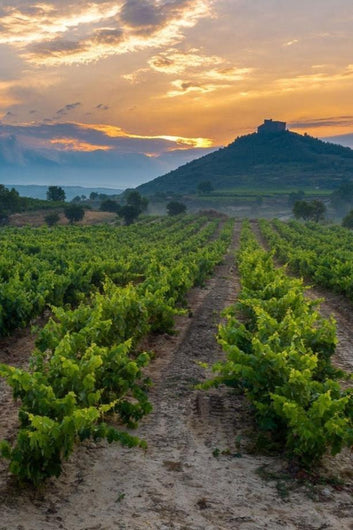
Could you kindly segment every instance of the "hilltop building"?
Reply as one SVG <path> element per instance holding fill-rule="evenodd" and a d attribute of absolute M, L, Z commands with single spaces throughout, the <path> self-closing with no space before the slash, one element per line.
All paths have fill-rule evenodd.
<path fill-rule="evenodd" d="M 273 119 L 265 119 L 263 124 L 258 127 L 257 130 L 258 133 L 275 133 L 282 132 L 286 131 L 286 122 L 276 121 L 271 120 Z"/>

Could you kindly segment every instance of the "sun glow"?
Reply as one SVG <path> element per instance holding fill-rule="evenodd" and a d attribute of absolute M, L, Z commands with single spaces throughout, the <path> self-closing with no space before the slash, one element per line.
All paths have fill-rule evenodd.
<path fill-rule="evenodd" d="M 78 127 L 99 131 L 109 137 L 114 138 L 124 137 L 133 139 L 154 140 L 163 140 L 177 144 L 181 146 L 186 146 L 196 148 L 208 148 L 213 146 L 213 141 L 208 138 L 192 138 L 169 135 L 141 135 L 129 133 L 123 130 L 122 128 L 111 125 L 101 124 L 86 124 L 80 123 Z"/>

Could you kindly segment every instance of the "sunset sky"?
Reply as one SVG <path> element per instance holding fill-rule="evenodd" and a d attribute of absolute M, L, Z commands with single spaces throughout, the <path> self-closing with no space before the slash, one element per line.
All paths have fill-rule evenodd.
<path fill-rule="evenodd" d="M 124 156 L 138 155 L 159 162 L 152 171 L 158 174 L 218 146 L 227 144 L 237 136 L 251 132 L 265 117 L 287 121 L 291 130 L 320 137 L 329 137 L 353 133 L 353 5 L 351 0 L 171 0 L 36 0 L 1 0 L 0 10 L 0 147 L 8 158 L 18 156 L 18 149 L 29 149 L 53 159 L 61 153 L 95 153 Z M 14 154 L 9 152 L 16 138 Z"/>

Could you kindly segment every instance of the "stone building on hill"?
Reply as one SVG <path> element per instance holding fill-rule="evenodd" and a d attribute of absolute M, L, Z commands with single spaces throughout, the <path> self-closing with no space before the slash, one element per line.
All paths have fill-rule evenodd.
<path fill-rule="evenodd" d="M 275 133 L 282 132 L 286 131 L 286 122 L 276 121 L 271 120 L 273 119 L 265 119 L 263 124 L 258 127 L 257 130 L 258 133 Z"/>

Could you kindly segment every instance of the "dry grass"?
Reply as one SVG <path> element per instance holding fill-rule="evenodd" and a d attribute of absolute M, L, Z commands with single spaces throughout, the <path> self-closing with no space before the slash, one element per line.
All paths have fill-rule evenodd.
<path fill-rule="evenodd" d="M 10 216 L 10 226 L 15 226 L 19 227 L 24 226 L 32 226 L 37 227 L 45 225 L 45 216 L 49 213 L 53 212 L 53 210 L 38 210 L 40 211 L 27 212 L 14 214 Z M 109 212 L 105 212 L 90 210 L 86 210 L 83 220 L 76 224 L 83 226 L 84 225 L 92 225 L 104 223 L 110 223 L 114 222 L 116 218 L 116 214 Z M 62 212 L 58 212 L 60 217 L 59 225 L 69 225 L 68 221 Z"/>

